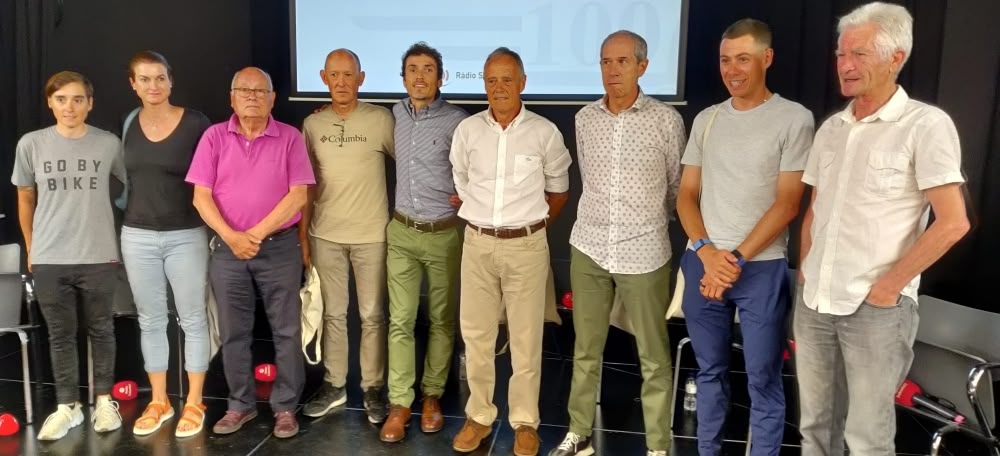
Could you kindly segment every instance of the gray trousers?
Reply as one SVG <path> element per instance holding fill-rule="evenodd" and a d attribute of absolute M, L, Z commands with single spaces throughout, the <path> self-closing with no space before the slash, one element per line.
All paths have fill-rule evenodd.
<path fill-rule="evenodd" d="M 301 345 L 301 304 L 299 293 L 302 277 L 302 255 L 297 231 L 293 229 L 265 239 L 261 244 L 257 256 L 248 260 L 238 259 L 224 242 L 215 238 L 209 268 L 209 278 L 217 302 L 224 371 L 229 390 L 228 410 L 246 412 L 256 408 L 256 386 L 253 373 L 251 345 L 253 337 L 255 302 L 254 285 L 259 290 L 270 327 L 275 348 L 275 360 L 277 374 L 270 397 L 271 408 L 275 413 L 295 410 L 305 381 L 304 361 Z"/>
<path fill-rule="evenodd" d="M 894 403 L 895 392 L 909 371 L 913 358 L 913 346 L 918 326 L 917 304 L 910 297 L 902 296 L 894 307 L 877 307 L 864 301 L 853 314 L 844 316 L 821 314 L 805 306 L 799 286 L 794 311 L 794 330 L 803 456 L 844 456 L 845 443 L 853 456 L 895 456 L 896 415 Z"/>

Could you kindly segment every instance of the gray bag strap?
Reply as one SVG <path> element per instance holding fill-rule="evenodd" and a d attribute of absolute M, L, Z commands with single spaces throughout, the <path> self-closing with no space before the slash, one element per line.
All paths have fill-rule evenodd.
<path fill-rule="evenodd" d="M 707 123 L 704 131 L 703 131 L 701 148 L 703 156 L 705 152 L 705 145 L 707 141 L 709 133 L 713 125 L 717 115 L 722 106 L 721 102 L 713 111 Z"/>
<path fill-rule="evenodd" d="M 137 107 L 128 114 L 124 122 L 123 126 L 121 139 L 123 144 L 122 151 L 124 156 L 124 147 L 129 129 L 142 107 Z M 124 211 L 127 206 L 128 198 L 128 182 L 124 182 L 122 194 L 114 201 L 115 206 Z"/>
<path fill-rule="evenodd" d="M 122 137 L 123 145 L 126 139 L 128 130 L 138 114 L 142 107 L 137 107 L 130 112 L 127 116 L 124 122 L 122 132 Z"/>

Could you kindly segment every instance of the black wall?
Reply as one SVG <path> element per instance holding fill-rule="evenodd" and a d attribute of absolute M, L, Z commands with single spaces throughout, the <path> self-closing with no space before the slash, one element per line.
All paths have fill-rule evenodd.
<path fill-rule="evenodd" d="M 272 73 L 279 99 L 274 112 L 277 119 L 297 126 L 317 105 L 288 101 L 290 82 L 288 3 L 269 0 L 234 0 L 151 2 L 92 0 L 85 2 L 58 2 L 54 0 L 11 0 L 0 3 L 0 151 L 0 174 L 9 175 L 16 139 L 23 133 L 52 123 L 40 90 L 46 76 L 61 69 L 73 69 L 88 75 L 97 87 L 91 124 L 116 131 L 123 115 L 138 103 L 127 83 L 126 61 L 138 49 L 155 49 L 165 54 L 175 68 L 174 102 L 204 111 L 214 121 L 222 121 L 231 113 L 226 95 L 232 74 L 242 66 L 257 65 Z M 995 260 L 1000 256 L 1000 240 L 986 235 L 1000 229 L 1000 156 L 996 150 L 1000 140 L 1000 106 L 998 83 L 1000 76 L 1000 35 L 995 33 L 991 19 L 1000 16 L 1000 3 L 993 0 L 902 0 L 915 16 L 914 52 L 899 81 L 913 97 L 940 105 L 951 114 L 958 126 L 978 228 L 924 275 L 923 292 L 974 307 L 1000 312 L 1000 305 L 984 300 Z M 701 109 L 726 97 L 717 69 L 718 38 L 729 23 L 748 15 L 768 22 L 774 30 L 776 59 L 769 73 L 769 88 L 803 104 L 821 121 L 846 103 L 838 94 L 833 63 L 836 19 L 862 2 L 855 0 L 689 0 L 689 15 L 685 105 L 678 106 L 688 125 Z M 568 234 L 573 222 L 580 188 L 578 169 L 571 168 L 572 199 L 551 230 L 550 238 L 559 289 L 568 287 Z M 530 106 L 559 125 L 574 155 L 573 117 L 578 107 Z M 0 187 L 0 203 L 8 217 L 0 222 L 0 236 L 4 242 L 20 240 L 15 219 L 13 187 Z M 676 222 L 671 228 L 677 253 L 683 246 L 684 236 Z M 331 18 L 329 48 L 337 48 L 336 18 Z M 467 105 L 470 112 L 484 108 L 480 105 Z"/>

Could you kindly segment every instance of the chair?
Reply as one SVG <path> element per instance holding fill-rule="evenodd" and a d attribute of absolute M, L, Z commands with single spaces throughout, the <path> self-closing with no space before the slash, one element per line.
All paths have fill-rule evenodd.
<path fill-rule="evenodd" d="M 920 323 L 914 348 L 914 360 L 908 378 L 930 393 L 953 403 L 957 411 L 966 417 L 965 423 L 957 424 L 928 412 L 900 406 L 906 410 L 939 423 L 940 427 L 931 438 L 931 456 L 937 455 L 941 449 L 945 435 L 958 432 L 984 444 L 994 456 L 1000 456 L 1000 443 L 995 430 L 995 407 L 993 387 L 993 374 L 1000 366 L 1000 338 L 995 330 L 1000 326 L 1000 314 L 975 309 L 921 294 L 919 298 Z"/>
<path fill-rule="evenodd" d="M 26 331 L 34 326 L 20 324 L 21 311 L 25 281 L 22 275 L 18 273 L 0 273 L 0 324 L 0 334 L 9 333 L 17 334 L 20 340 L 21 350 L 22 373 L 23 389 L 26 413 L 26 423 L 31 424 L 33 420 L 33 410 L 31 393 L 28 350 L 28 337 Z"/>

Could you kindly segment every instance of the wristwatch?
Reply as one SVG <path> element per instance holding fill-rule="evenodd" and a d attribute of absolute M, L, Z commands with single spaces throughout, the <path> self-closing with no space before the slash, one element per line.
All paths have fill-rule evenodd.
<path fill-rule="evenodd" d="M 696 252 L 701 248 L 709 244 L 713 244 L 711 240 L 707 238 L 702 238 L 693 243 L 692 248 L 693 251 Z"/>
<path fill-rule="evenodd" d="M 738 264 L 741 268 L 742 267 L 746 264 L 746 260 L 742 254 L 738 249 L 734 249 L 730 252 L 737 258 L 737 266 Z"/>

